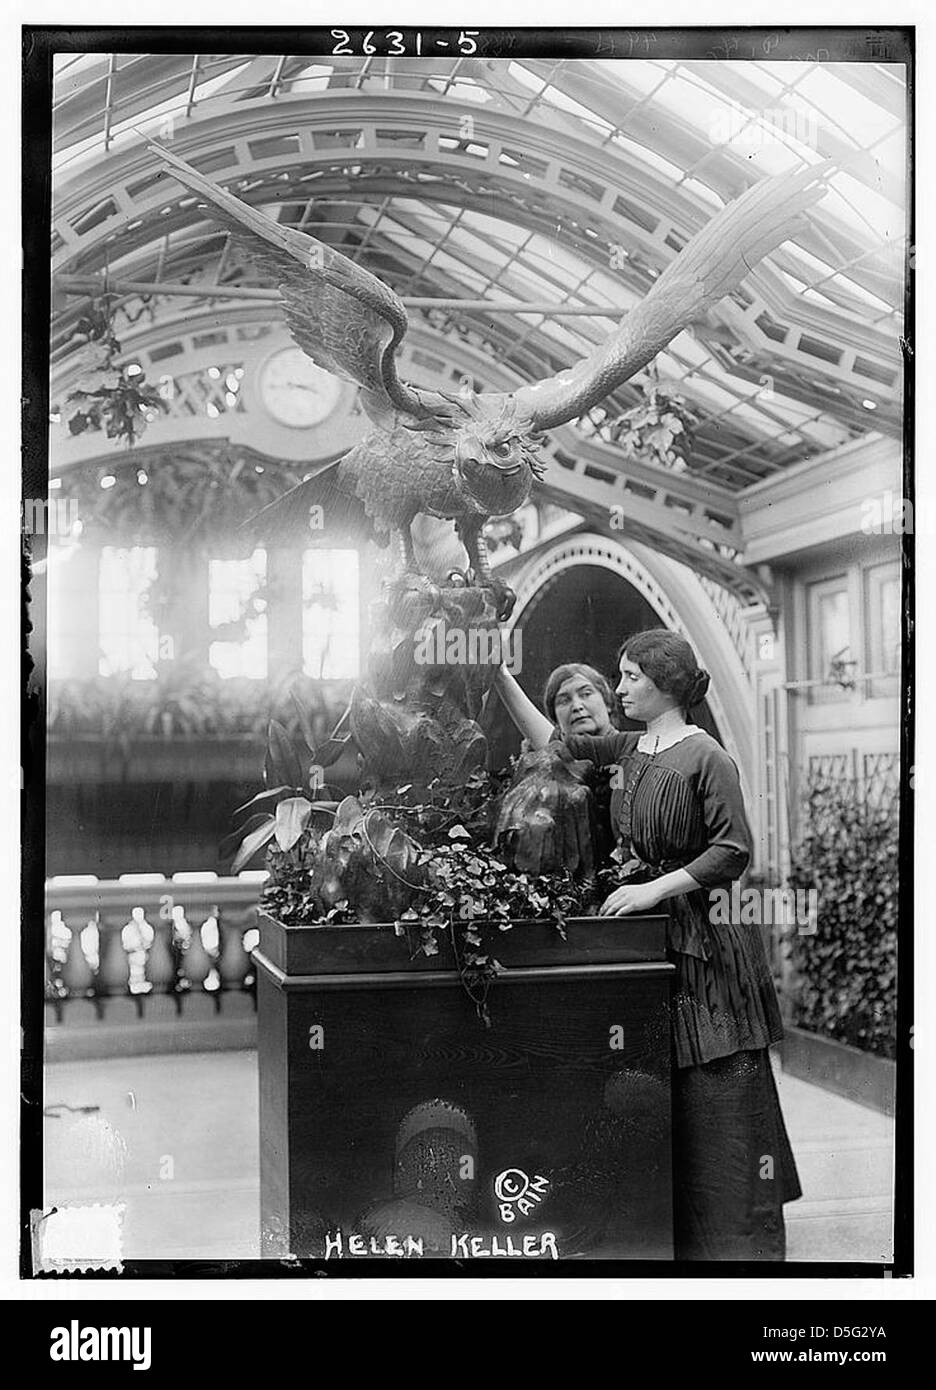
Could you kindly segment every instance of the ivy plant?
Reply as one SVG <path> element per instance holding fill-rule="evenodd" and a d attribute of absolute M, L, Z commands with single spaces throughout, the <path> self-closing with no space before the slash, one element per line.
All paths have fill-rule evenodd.
<path fill-rule="evenodd" d="M 463 986 L 488 1024 L 487 993 L 498 972 L 495 940 L 519 921 L 548 921 L 562 934 L 567 917 L 591 914 L 609 887 L 594 880 L 577 880 L 567 871 L 537 876 L 512 869 L 492 843 L 497 806 L 512 769 L 496 774 L 478 770 L 458 785 L 399 786 L 391 791 L 370 789 L 338 801 L 330 799 L 319 773 L 339 756 L 346 740 L 337 733 L 316 747 L 306 738 L 300 752 L 275 720 L 270 727 L 265 776 L 267 787 L 234 814 L 249 814 L 223 847 L 233 857 L 233 872 L 264 850 L 269 876 L 261 897 L 261 907 L 286 925 L 339 925 L 363 922 L 392 923 L 412 955 L 444 955 L 454 961 Z"/>

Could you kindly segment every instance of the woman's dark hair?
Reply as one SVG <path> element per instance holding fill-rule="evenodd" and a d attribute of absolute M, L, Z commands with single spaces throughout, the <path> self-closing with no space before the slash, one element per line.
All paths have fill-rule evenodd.
<path fill-rule="evenodd" d="M 699 667 L 690 644 L 682 637 L 666 629 L 659 628 L 641 631 L 628 637 L 618 651 L 618 660 L 625 658 L 637 664 L 661 691 L 673 696 L 685 712 L 700 703 L 708 691 L 710 680 L 709 674 Z"/>
<path fill-rule="evenodd" d="M 583 663 L 568 663 L 553 669 L 547 681 L 543 695 L 543 705 L 551 722 L 556 723 L 555 703 L 559 690 L 565 682 L 576 677 L 584 678 L 593 684 L 604 700 L 614 727 L 619 727 L 619 715 L 618 702 L 608 680 L 591 666 Z"/>

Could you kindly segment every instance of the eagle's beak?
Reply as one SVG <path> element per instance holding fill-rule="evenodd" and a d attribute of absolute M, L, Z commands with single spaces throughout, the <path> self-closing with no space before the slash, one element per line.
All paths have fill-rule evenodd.
<path fill-rule="evenodd" d="M 520 471 L 522 464 L 521 460 L 513 459 L 507 459 L 501 460 L 492 454 L 490 450 L 481 445 L 462 440 L 456 447 L 456 459 L 461 469 L 468 461 L 485 469 L 492 468 L 506 477 L 514 476 Z"/>
<path fill-rule="evenodd" d="M 466 498 L 477 511 L 490 515 L 492 510 L 500 512 L 506 509 L 503 505 L 504 497 L 521 487 L 523 459 L 517 457 L 498 459 L 481 441 L 463 437 L 454 444 L 453 476 Z"/>

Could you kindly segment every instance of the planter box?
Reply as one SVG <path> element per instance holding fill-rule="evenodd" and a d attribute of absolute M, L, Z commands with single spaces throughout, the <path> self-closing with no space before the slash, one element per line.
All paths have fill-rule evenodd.
<path fill-rule="evenodd" d="M 794 1027 L 787 1027 L 781 1049 L 781 1061 L 785 1072 L 856 1102 L 890 1115 L 895 1114 L 896 1063 L 892 1060 L 871 1055 L 844 1043 Z"/>
<path fill-rule="evenodd" d="M 288 927 L 261 913 L 258 965 L 262 1253 L 353 1261 L 357 1256 L 505 1257 L 516 1272 L 535 1258 L 672 1258 L 668 996 L 673 969 L 666 961 L 664 917 L 572 920 L 564 942 L 549 923 L 516 923 L 510 931 L 487 930 L 485 943 L 503 968 L 487 996 L 492 1026 L 486 1029 L 463 988 L 448 947 L 432 958 L 415 957 L 391 926 Z"/>

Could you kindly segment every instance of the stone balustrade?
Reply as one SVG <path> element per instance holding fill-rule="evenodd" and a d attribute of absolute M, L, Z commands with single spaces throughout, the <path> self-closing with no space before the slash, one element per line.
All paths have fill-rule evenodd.
<path fill-rule="evenodd" d="M 249 953 L 258 942 L 257 906 L 265 872 L 246 872 L 234 878 L 204 873 L 178 873 L 169 879 L 159 874 L 125 874 L 114 880 L 99 880 L 90 875 L 53 878 L 47 882 L 45 900 L 46 1035 L 48 1055 L 60 1058 L 106 1054 L 108 1050 L 146 1051 L 181 1048 L 253 1045 L 256 973 Z"/>

